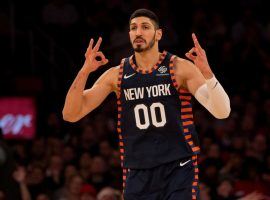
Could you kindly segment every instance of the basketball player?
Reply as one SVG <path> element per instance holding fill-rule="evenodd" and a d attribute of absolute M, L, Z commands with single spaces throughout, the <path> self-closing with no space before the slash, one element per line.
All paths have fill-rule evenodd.
<path fill-rule="evenodd" d="M 109 69 L 102 75 L 90 89 L 85 89 L 85 85 L 89 75 L 103 65 L 107 64 L 108 60 L 99 49 L 102 39 L 98 39 L 95 46 L 92 38 L 85 54 L 85 62 L 71 86 L 67 94 L 63 112 L 63 119 L 74 123 L 80 119 L 100 105 L 110 92 L 115 92 L 117 96 L 118 112 L 118 121 L 117 126 L 123 171 L 124 200 L 184 200 L 199 199 L 197 154 L 199 154 L 198 138 L 194 126 L 191 102 L 191 94 L 214 116 L 219 119 L 228 118 L 230 111 L 230 101 L 225 91 L 214 75 L 208 63 L 205 51 L 201 47 L 195 35 L 191 34 L 195 45 L 185 56 L 193 62 L 173 55 L 168 52 L 159 52 L 158 44 L 162 37 L 162 31 L 159 27 L 158 17 L 151 11 L 144 9 L 139 9 L 132 14 L 129 21 L 130 29 L 129 33 L 130 41 L 134 50 L 134 54 L 128 58 L 123 59 L 120 65 Z M 97 61 L 97 57 L 102 58 Z"/>

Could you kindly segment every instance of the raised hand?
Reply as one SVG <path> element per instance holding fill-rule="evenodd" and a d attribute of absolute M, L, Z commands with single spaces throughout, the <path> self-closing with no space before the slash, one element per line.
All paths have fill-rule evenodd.
<path fill-rule="evenodd" d="M 193 32 L 192 34 L 192 38 L 194 43 L 194 47 L 190 49 L 190 51 L 185 54 L 187 58 L 193 61 L 194 63 L 199 69 L 206 78 L 210 76 L 210 77 L 212 76 L 212 72 L 210 66 L 209 66 L 205 50 L 201 47 L 195 34 Z"/>
<path fill-rule="evenodd" d="M 100 36 L 95 46 L 93 47 L 94 40 L 91 38 L 89 45 L 85 54 L 85 61 L 83 66 L 83 70 L 84 70 L 89 73 L 94 71 L 98 69 L 99 67 L 108 63 L 108 59 L 106 59 L 104 55 L 100 50 L 99 52 L 100 45 L 102 41 L 102 39 Z M 97 60 L 97 58 L 100 58 L 100 60 Z"/>
<path fill-rule="evenodd" d="M 19 183 L 25 182 L 26 176 L 26 172 L 24 168 L 22 167 L 18 167 L 17 169 L 13 174 L 13 178 Z"/>

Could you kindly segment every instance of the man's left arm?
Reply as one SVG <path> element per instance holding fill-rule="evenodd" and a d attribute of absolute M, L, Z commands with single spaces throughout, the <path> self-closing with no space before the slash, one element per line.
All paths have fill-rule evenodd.
<path fill-rule="evenodd" d="M 183 68 L 185 72 L 185 77 L 184 77 L 186 85 L 189 90 L 202 105 L 214 116 L 219 119 L 223 119 L 228 117 L 231 111 L 229 98 L 222 86 L 216 78 L 211 69 L 208 63 L 205 51 L 201 47 L 194 33 L 192 36 L 194 42 L 194 46 L 186 55 L 189 59 L 193 61 L 193 63 L 186 61 Z"/>

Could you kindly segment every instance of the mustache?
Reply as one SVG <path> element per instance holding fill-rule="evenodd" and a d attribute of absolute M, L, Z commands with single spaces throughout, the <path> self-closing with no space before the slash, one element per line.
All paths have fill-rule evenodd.
<path fill-rule="evenodd" d="M 135 43 L 137 39 L 143 40 L 146 44 L 146 39 L 145 41 L 142 37 L 138 37 L 134 39 L 133 43 Z"/>

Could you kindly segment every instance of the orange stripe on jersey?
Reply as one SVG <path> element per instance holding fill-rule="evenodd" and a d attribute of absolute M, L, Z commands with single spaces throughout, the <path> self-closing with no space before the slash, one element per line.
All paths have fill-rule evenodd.
<path fill-rule="evenodd" d="M 194 181 L 192 185 L 194 186 L 198 186 L 198 182 L 196 181 Z"/>
<path fill-rule="evenodd" d="M 176 88 L 177 91 L 178 89 L 177 90 L 178 86 L 178 85 L 175 78 L 175 74 L 174 67 L 172 66 L 174 66 L 173 62 L 176 56 L 174 54 L 172 57 L 171 55 L 169 66 L 169 70 L 171 77 L 171 79 L 175 88 Z"/>
<path fill-rule="evenodd" d="M 195 147 L 194 148 L 193 146 L 192 151 L 195 152 L 199 150 L 201 149 L 197 146 Z"/>
<path fill-rule="evenodd" d="M 188 101 L 181 101 L 181 105 L 184 106 L 192 104 Z"/>
<path fill-rule="evenodd" d="M 188 128 L 184 128 L 184 133 L 185 133 L 189 132 Z"/>
<path fill-rule="evenodd" d="M 121 93 L 121 82 L 123 74 L 123 70 L 124 62 L 125 59 L 122 59 L 120 65 L 118 77 L 117 86 L 117 99 L 120 99 Z M 117 101 L 117 104 L 120 105 L 120 102 Z"/>
<path fill-rule="evenodd" d="M 170 70 L 172 74 L 175 74 L 175 72 L 173 68 L 170 69 Z"/>
<path fill-rule="evenodd" d="M 193 145 L 194 144 L 193 141 L 189 141 L 188 143 L 189 145 Z"/>
<path fill-rule="evenodd" d="M 187 140 L 191 138 L 191 135 L 186 135 L 185 138 Z"/>
<path fill-rule="evenodd" d="M 189 115 L 181 115 L 181 118 L 184 119 L 193 118 L 193 115 L 191 114 Z"/>
<path fill-rule="evenodd" d="M 185 121 L 187 122 L 183 122 L 183 126 L 187 126 L 193 124 L 193 121 Z"/>
<path fill-rule="evenodd" d="M 192 112 L 192 108 L 181 108 L 181 112 Z"/>
<path fill-rule="evenodd" d="M 191 96 L 186 96 L 180 95 L 180 99 L 183 100 L 191 100 Z"/>
<path fill-rule="evenodd" d="M 124 149 L 122 148 L 120 148 L 120 153 L 124 153 Z"/>

